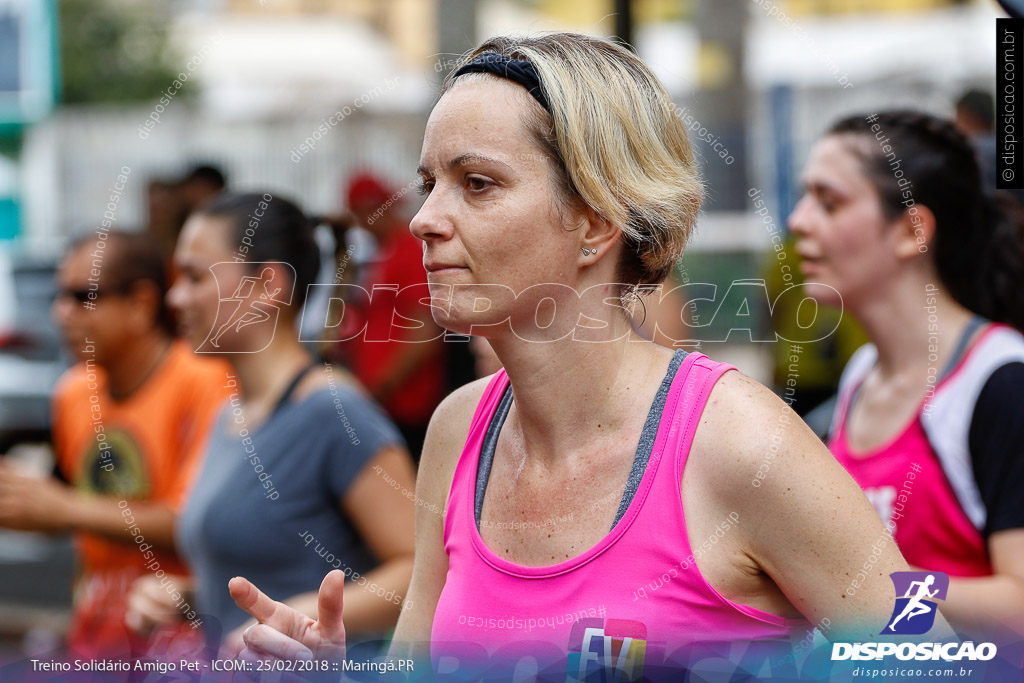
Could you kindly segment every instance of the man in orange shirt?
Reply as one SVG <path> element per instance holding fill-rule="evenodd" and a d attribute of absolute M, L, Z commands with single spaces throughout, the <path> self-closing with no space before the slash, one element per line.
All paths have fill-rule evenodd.
<path fill-rule="evenodd" d="M 164 300 L 168 285 L 165 264 L 155 244 L 141 235 L 105 231 L 71 247 L 58 272 L 58 295 L 52 311 L 67 345 L 80 362 L 68 370 L 59 382 L 54 400 L 53 439 L 58 467 L 71 486 L 56 481 L 23 476 L 0 464 L 0 525 L 10 528 L 50 532 L 73 532 L 81 559 L 67 644 L 75 655 L 87 657 L 127 656 L 146 645 L 125 629 L 126 597 L 132 581 L 150 572 L 159 577 L 186 572 L 174 551 L 174 518 L 194 457 L 220 404 L 227 395 L 225 367 L 221 362 L 195 357 L 184 343 L 174 340 L 172 321 Z M 199 624 L 186 595 L 180 595 L 179 607 L 196 628 Z M 167 591 L 179 592 L 168 582 Z"/>

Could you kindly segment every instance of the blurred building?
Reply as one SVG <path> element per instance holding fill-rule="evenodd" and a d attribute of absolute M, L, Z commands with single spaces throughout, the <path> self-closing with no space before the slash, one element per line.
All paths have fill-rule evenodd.
<path fill-rule="evenodd" d="M 402 188 L 414 180 L 424 122 L 441 80 L 459 54 L 485 36 L 499 33 L 577 30 L 608 36 L 614 29 L 614 0 L 175 0 L 166 5 L 172 71 L 187 76 L 192 97 L 179 96 L 172 78 L 147 101 L 112 105 L 63 106 L 24 129 L 7 172 L 0 158 L 0 182 L 17 189 L 19 234 L 25 243 L 54 245 L 73 233 L 94 229 L 108 209 L 112 183 L 125 167 L 132 172 L 114 211 L 115 225 L 134 229 L 145 221 L 145 186 L 152 177 L 174 177 L 196 160 L 220 165 L 238 188 L 264 187 L 293 196 L 317 214 L 338 209 L 340 186 L 355 172 L 371 168 Z M 949 114 L 955 95 L 969 87 L 992 87 L 995 50 L 991 28 L 998 11 L 996 3 L 919 0 L 633 0 L 633 45 L 667 86 L 702 161 L 709 188 L 705 212 L 683 267 L 688 280 L 720 283 L 757 276 L 771 236 L 759 218 L 752 216 L 748 193 L 760 189 L 779 230 L 798 195 L 797 174 L 809 147 L 830 121 L 851 112 L 906 105 Z M 741 332 L 728 338 L 746 366 L 766 370 L 768 354 Z M 707 338 L 719 338 L 737 325 L 729 317 L 709 323 Z M 767 312 L 758 308 L 740 326 L 768 328 Z M 97 0 L 136 6 L 135 0 Z"/>
<path fill-rule="evenodd" d="M 338 184 L 351 168 L 372 165 L 400 182 L 412 176 L 423 121 L 439 82 L 457 54 L 484 36 L 500 32 L 569 29 L 608 35 L 612 30 L 612 0 L 177 0 L 167 5 L 173 19 L 168 30 L 180 70 L 198 92 L 190 102 L 175 96 L 171 82 L 148 103 L 111 107 L 64 107 L 25 133 L 20 154 L 21 233 L 28 239 L 51 238 L 87 228 L 103 211 L 109 183 L 124 164 L 132 169 L 132 188 L 120 203 L 118 221 L 136 226 L 142 218 L 144 178 L 172 174 L 197 158 L 221 163 L 241 185 L 267 184 L 292 193 L 319 211 L 334 208 Z M 996 10 L 989 2 L 956 3 L 933 0 L 633 0 L 636 48 L 667 84 L 680 110 L 694 125 L 695 142 L 705 158 L 712 192 L 708 209 L 743 212 L 742 196 L 752 184 L 778 194 L 781 213 L 792 200 L 793 190 L 781 176 L 780 160 L 800 158 L 809 139 L 840 111 L 903 102 L 947 108 L 951 93 L 989 77 L 994 56 L 990 26 Z M 731 88 L 742 107 L 712 106 L 720 89 Z M 723 38 L 718 24 L 742 25 L 739 36 Z M 292 152 L 315 136 L 313 149 L 294 162 Z M 716 153 L 715 144 L 740 160 L 725 167 Z M 143 140 L 138 130 L 155 115 L 159 120 Z M 327 121 L 349 107 L 343 126 Z"/>

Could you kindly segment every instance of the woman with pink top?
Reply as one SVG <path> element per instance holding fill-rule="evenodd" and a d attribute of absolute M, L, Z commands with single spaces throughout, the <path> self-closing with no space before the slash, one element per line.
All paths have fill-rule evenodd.
<path fill-rule="evenodd" d="M 578 679 L 603 668 L 628 681 L 688 665 L 696 643 L 804 639 L 815 624 L 831 638 L 877 638 L 894 608 L 891 573 L 908 567 L 892 543 L 875 554 L 871 546 L 886 532 L 863 494 L 796 414 L 765 387 L 702 354 L 667 350 L 635 335 L 622 304 L 639 286 L 661 283 L 677 260 L 696 221 L 702 190 L 694 156 L 665 88 L 633 53 L 611 42 L 565 32 L 536 38 L 494 38 L 481 45 L 448 77 L 427 125 L 419 170 L 427 197 L 410 228 L 422 241 L 435 321 L 445 329 L 486 337 L 505 369 L 454 391 L 437 409 L 430 423 L 418 477 L 415 569 L 391 655 L 430 657 L 439 672 L 474 678 L 527 657 L 542 671 Z M 244 658 L 336 656 L 345 650 L 340 614 L 343 576 L 332 572 L 321 586 L 319 622 L 272 601 L 241 577 L 229 586 L 238 604 L 262 622 L 247 633 Z M 850 578 L 869 560 L 873 569 L 856 590 Z"/>
<path fill-rule="evenodd" d="M 943 611 L 957 627 L 997 619 L 1024 633 L 1024 402 L 1024 337 L 1014 328 L 1024 328 L 1024 244 L 1018 207 L 997 205 L 986 193 L 971 143 L 948 121 L 910 110 L 849 117 L 835 124 L 812 151 L 804 173 L 805 194 L 789 219 L 806 278 L 819 284 L 804 285 L 820 301 L 832 300 L 858 319 L 872 341 L 853 356 L 843 374 L 829 448 L 864 489 L 910 565 L 947 574 L 952 578 Z"/>

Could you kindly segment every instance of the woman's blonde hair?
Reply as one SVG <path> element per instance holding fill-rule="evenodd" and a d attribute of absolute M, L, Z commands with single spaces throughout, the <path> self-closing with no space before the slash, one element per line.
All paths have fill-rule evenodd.
<path fill-rule="evenodd" d="M 489 51 L 532 63 L 549 106 L 546 115 L 539 105 L 527 123 L 554 161 L 562 197 L 573 203 L 581 201 L 599 216 L 621 227 L 625 249 L 617 273 L 625 284 L 642 285 L 662 283 L 680 257 L 695 224 L 703 193 L 698 167 L 682 123 L 665 88 L 645 64 L 628 49 L 607 40 L 574 33 L 556 33 L 533 37 L 492 37 L 463 57 L 460 66 Z M 440 89 L 443 96 L 458 80 L 450 74 Z"/>

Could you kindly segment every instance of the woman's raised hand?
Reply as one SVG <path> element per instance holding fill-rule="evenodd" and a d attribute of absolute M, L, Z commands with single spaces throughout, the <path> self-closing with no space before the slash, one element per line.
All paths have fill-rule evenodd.
<path fill-rule="evenodd" d="M 276 659 L 291 661 L 305 659 L 329 660 L 340 663 L 345 657 L 345 630 L 342 617 L 344 582 L 345 574 L 335 569 L 324 578 L 318 593 L 318 619 L 313 619 L 280 602 L 272 600 L 248 580 L 241 577 L 232 578 L 228 585 L 230 593 L 238 606 L 258 621 L 244 632 L 245 647 L 237 657 L 245 661 Z"/>

